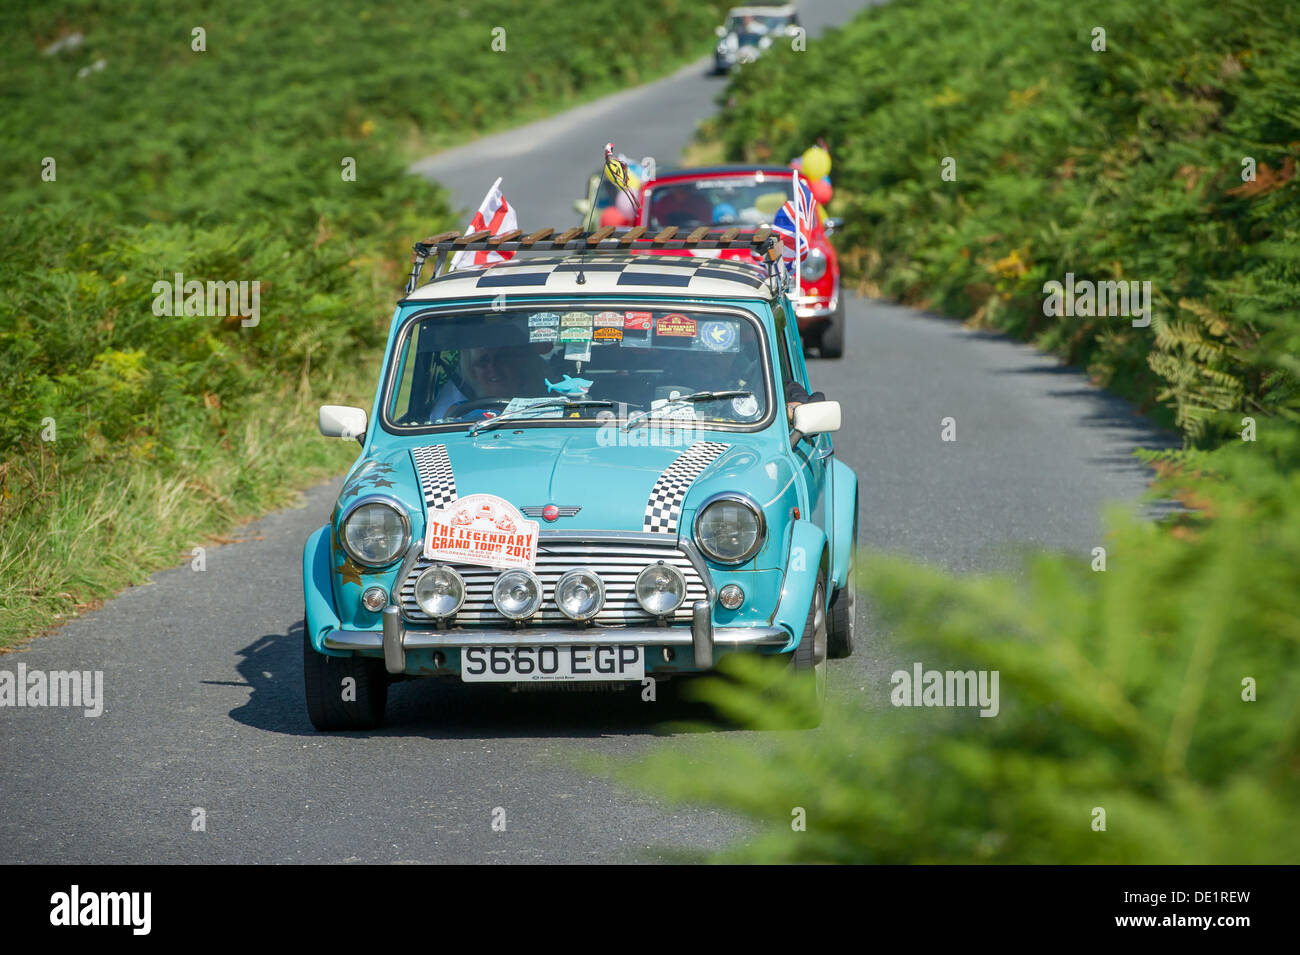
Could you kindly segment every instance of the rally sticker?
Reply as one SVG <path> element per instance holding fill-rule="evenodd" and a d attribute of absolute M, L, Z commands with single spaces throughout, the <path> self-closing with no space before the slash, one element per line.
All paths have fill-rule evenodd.
<path fill-rule="evenodd" d="M 531 343 L 542 342 L 555 342 L 557 339 L 557 329 L 554 327 L 535 327 L 530 329 L 529 340 Z"/>
<path fill-rule="evenodd" d="M 652 313 L 639 311 L 630 311 L 625 313 L 624 326 L 625 330 L 634 331 L 650 331 Z"/>
<path fill-rule="evenodd" d="M 596 313 L 593 317 L 593 322 L 596 327 L 607 327 L 622 328 L 624 321 L 623 313 L 612 311 L 603 311 Z"/>
<path fill-rule="evenodd" d="M 591 327 L 592 323 L 592 318 L 589 314 L 584 312 L 575 311 L 564 314 L 560 323 L 562 327 L 567 327 L 582 326 Z"/>
<path fill-rule="evenodd" d="M 702 323 L 699 336 L 701 342 L 710 349 L 716 351 L 733 351 L 737 349 L 737 327 L 734 322 L 711 320 Z"/>
<path fill-rule="evenodd" d="M 752 395 L 743 395 L 732 399 L 732 406 L 735 413 L 742 418 L 752 418 L 757 414 L 759 407 L 757 399 Z"/>
<path fill-rule="evenodd" d="M 594 338 L 596 342 L 609 343 L 622 341 L 624 332 L 622 328 L 598 327 L 594 330 Z"/>
<path fill-rule="evenodd" d="M 530 328 L 545 327 L 552 327 L 560 325 L 560 315 L 557 313 L 546 312 L 544 313 L 539 313 L 529 316 L 528 323 Z"/>
<path fill-rule="evenodd" d="M 490 494 L 472 494 L 461 498 L 444 508 L 431 510 L 425 535 L 423 555 L 425 559 L 492 567 L 498 569 L 519 568 L 532 569 L 536 561 L 539 524 L 526 518 L 508 501 Z"/>
<path fill-rule="evenodd" d="M 584 327 L 562 327 L 559 331 L 557 340 L 560 342 L 586 342 L 591 340 L 593 336 L 593 331 L 590 326 Z"/>
<path fill-rule="evenodd" d="M 682 314 L 673 313 L 659 318 L 655 324 L 655 331 L 658 336 L 695 337 L 697 333 L 697 322 Z"/>

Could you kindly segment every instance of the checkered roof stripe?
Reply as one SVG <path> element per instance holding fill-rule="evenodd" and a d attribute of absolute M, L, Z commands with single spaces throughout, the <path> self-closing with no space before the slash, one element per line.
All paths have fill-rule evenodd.
<path fill-rule="evenodd" d="M 457 494 L 454 475 L 445 445 L 440 444 L 431 446 L 411 449 L 411 454 L 417 470 L 427 509 L 431 511 L 445 507 L 457 499 Z"/>
<path fill-rule="evenodd" d="M 697 441 L 684 451 L 657 479 L 651 491 L 645 510 L 643 529 L 648 533 L 676 533 L 684 499 L 691 485 L 701 472 L 729 446 L 722 443 L 707 441 Z"/>
<path fill-rule="evenodd" d="M 760 289 L 765 283 L 765 272 L 758 263 L 701 256 L 675 256 L 671 255 L 604 257 L 594 255 L 589 257 L 557 257 L 518 259 L 483 269 L 456 271 L 436 279 L 435 284 L 456 283 L 482 289 L 502 287 L 530 287 L 542 290 L 555 276 L 565 282 L 579 272 L 587 274 L 614 273 L 616 285 L 646 285 L 688 289 L 696 278 L 732 282 L 746 289 Z"/>

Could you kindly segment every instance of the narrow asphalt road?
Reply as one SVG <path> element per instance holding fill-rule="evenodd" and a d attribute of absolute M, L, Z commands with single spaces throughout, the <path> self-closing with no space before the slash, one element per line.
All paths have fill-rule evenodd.
<path fill-rule="evenodd" d="M 642 703 L 638 695 L 467 693 L 413 681 L 393 687 L 387 728 L 370 734 L 316 735 L 306 717 L 302 696 L 300 551 L 307 534 L 327 520 L 337 483 L 311 489 L 298 508 L 272 514 L 241 531 L 242 542 L 209 549 L 205 572 L 173 568 L 16 653 L 0 656 L 0 670 L 103 670 L 105 704 L 100 717 L 54 708 L 0 709 L 0 862 L 559 862 L 655 860 L 669 847 L 712 848 L 744 835 L 746 825 L 718 812 L 666 807 L 620 792 L 578 763 L 594 755 L 632 761 L 652 745 L 676 746 L 684 760 L 706 760 L 712 744 L 736 731 L 674 737 L 663 728 L 674 707 Z M 848 358 L 811 363 L 817 384 L 846 407 L 846 427 L 835 439 L 837 452 L 861 476 L 861 539 L 868 547 L 905 553 L 957 572 L 1012 567 L 1018 550 L 1035 544 L 1085 554 L 1100 541 L 1102 504 L 1137 499 L 1149 477 L 1129 456 L 1134 447 L 1165 443 L 1125 406 L 1032 349 L 903 308 L 849 298 Z M 571 203 L 606 139 L 630 154 L 675 157 L 720 86 L 696 64 L 668 79 L 429 159 L 419 169 L 449 186 L 460 205 L 472 208 L 497 174 L 528 224 L 571 222 Z M 831 696 L 873 706 L 884 706 L 897 659 L 888 639 L 862 618 L 857 654 L 830 667 Z M 859 3 L 803 3 L 811 29 L 846 19 Z M 956 418 L 957 442 L 940 441 L 941 418 Z M 497 807 L 505 810 L 506 831 L 491 827 Z M 191 825 L 201 808 L 205 829 Z"/>

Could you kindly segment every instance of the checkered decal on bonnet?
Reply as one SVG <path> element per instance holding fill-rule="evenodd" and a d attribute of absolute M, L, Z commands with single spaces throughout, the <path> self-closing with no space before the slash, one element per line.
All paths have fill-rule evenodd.
<path fill-rule="evenodd" d="M 718 442 L 697 441 L 682 453 L 657 479 L 646 506 L 643 529 L 647 532 L 658 533 L 675 533 L 686 493 L 699 474 L 729 446 Z"/>
<path fill-rule="evenodd" d="M 457 495 L 454 476 L 445 445 L 435 445 L 411 450 L 427 508 L 431 510 L 443 508 L 457 499 Z"/>

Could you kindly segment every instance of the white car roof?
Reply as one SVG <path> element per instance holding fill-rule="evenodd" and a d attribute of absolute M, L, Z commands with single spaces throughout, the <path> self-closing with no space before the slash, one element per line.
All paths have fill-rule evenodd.
<path fill-rule="evenodd" d="M 782 6 L 744 6 L 731 8 L 728 13 L 728 17 L 739 16 L 787 16 L 795 13 L 795 5 L 784 5 Z"/>
<path fill-rule="evenodd" d="M 719 258 L 698 250 L 692 255 L 614 255 L 595 253 L 585 255 L 523 256 L 484 267 L 478 267 L 446 273 L 419 287 L 404 299 L 408 302 L 430 301 L 503 295 L 675 295 L 688 298 L 717 297 L 774 298 L 761 263 Z"/>

